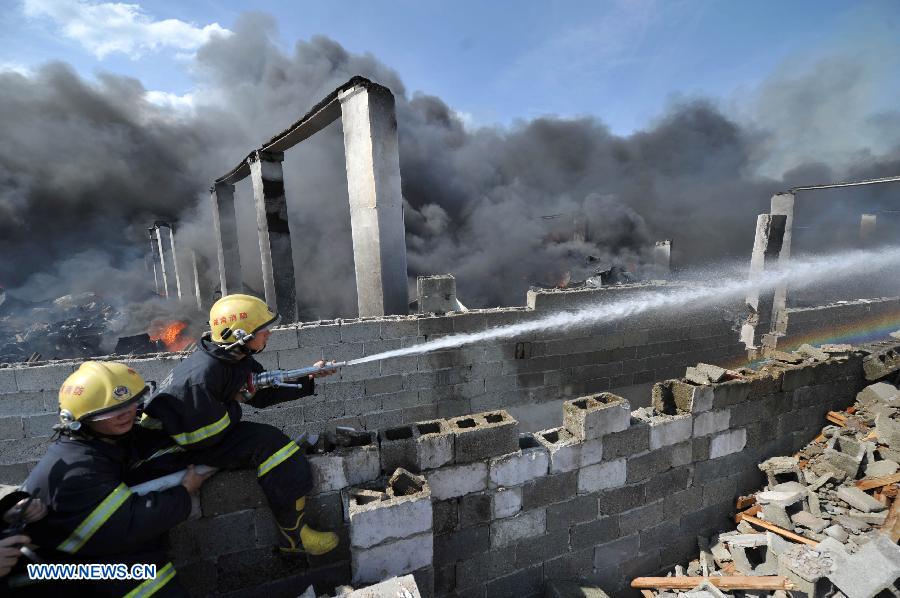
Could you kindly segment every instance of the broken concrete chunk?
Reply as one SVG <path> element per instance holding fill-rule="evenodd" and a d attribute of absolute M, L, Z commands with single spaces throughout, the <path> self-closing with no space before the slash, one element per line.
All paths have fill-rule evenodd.
<path fill-rule="evenodd" d="M 772 356 L 776 360 L 784 363 L 793 364 L 798 364 L 803 361 L 803 357 L 794 353 L 789 353 L 781 351 L 775 351 Z"/>
<path fill-rule="evenodd" d="M 831 525 L 824 530 L 824 533 L 830 537 L 833 538 L 842 543 L 846 543 L 849 538 L 849 534 L 839 525 Z"/>
<path fill-rule="evenodd" d="M 859 520 L 877 526 L 883 525 L 886 520 L 888 515 L 887 511 L 864 513 L 857 511 L 851 511 L 850 515 Z"/>
<path fill-rule="evenodd" d="M 900 404 L 900 391 L 893 385 L 884 382 L 880 382 L 868 386 L 856 395 L 856 400 L 862 405 L 868 407 L 879 403 L 890 406 L 894 406 Z"/>
<path fill-rule="evenodd" d="M 871 528 L 869 524 L 865 522 L 846 514 L 841 514 L 832 518 L 832 521 L 852 533 L 857 534 Z"/>
<path fill-rule="evenodd" d="M 831 354 L 839 354 L 848 353 L 852 351 L 853 349 L 852 345 L 846 344 L 824 344 L 819 348 L 826 353 Z"/>
<path fill-rule="evenodd" d="M 893 587 L 900 574 L 900 548 L 884 534 L 877 533 L 854 554 L 848 553 L 842 545 L 832 538 L 828 538 L 819 544 L 818 549 L 829 554 L 835 563 L 832 571 L 827 578 L 849 598 L 870 598 L 879 594 L 883 591 Z"/>
<path fill-rule="evenodd" d="M 780 456 L 771 458 L 758 465 L 758 469 L 767 475 L 767 488 L 771 488 L 780 483 L 791 481 L 802 481 L 798 458 Z"/>
<path fill-rule="evenodd" d="M 875 424 L 876 434 L 880 443 L 885 444 L 893 448 L 900 448 L 900 423 L 882 414 L 875 417 Z"/>
<path fill-rule="evenodd" d="M 829 358 L 829 354 L 820 349 L 807 344 L 803 344 L 796 350 L 800 354 L 818 361 L 825 361 Z"/>
<path fill-rule="evenodd" d="M 886 509 L 886 506 L 858 488 L 850 486 L 842 486 L 837 491 L 837 496 L 852 507 L 865 513 L 882 511 Z"/>
<path fill-rule="evenodd" d="M 784 507 L 778 504 L 772 503 L 763 506 L 761 513 L 763 519 L 773 524 L 786 529 L 790 529 L 792 525 L 791 521 Z"/>
<path fill-rule="evenodd" d="M 897 462 L 890 460 L 884 460 L 882 461 L 877 461 L 868 465 L 865 470 L 867 478 L 876 478 L 889 476 L 897 472 L 900 466 Z"/>
<path fill-rule="evenodd" d="M 792 522 L 796 525 L 807 528 L 817 533 L 821 532 L 830 524 L 825 520 L 810 513 L 805 511 L 802 511 L 792 516 L 791 517 Z"/>
<path fill-rule="evenodd" d="M 721 382 L 727 378 L 728 374 L 728 370 L 715 365 L 703 363 L 698 363 L 696 367 L 697 370 L 703 373 L 708 377 L 710 382 L 715 383 Z"/>

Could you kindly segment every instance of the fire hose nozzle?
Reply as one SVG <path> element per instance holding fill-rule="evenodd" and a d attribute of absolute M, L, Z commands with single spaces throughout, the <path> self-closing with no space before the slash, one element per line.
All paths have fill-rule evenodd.
<path fill-rule="evenodd" d="M 345 361 L 328 363 L 322 366 L 311 366 L 303 368 L 288 370 L 272 370 L 266 371 L 253 375 L 253 386 L 257 389 L 261 389 L 274 387 L 289 388 L 298 388 L 302 386 L 292 382 L 303 378 L 307 376 L 325 372 L 331 372 L 336 371 L 349 363 Z"/>

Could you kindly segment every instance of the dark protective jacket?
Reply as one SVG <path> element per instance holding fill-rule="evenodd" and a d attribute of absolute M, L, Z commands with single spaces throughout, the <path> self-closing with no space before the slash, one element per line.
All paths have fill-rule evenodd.
<path fill-rule="evenodd" d="M 182 485 L 140 496 L 134 494 L 128 489 L 129 477 L 141 454 L 141 445 L 154 446 L 159 444 L 161 433 L 135 427 L 131 433 L 113 443 L 86 437 L 63 437 L 53 442 L 44 456 L 28 477 L 22 488 L 42 499 L 49 509 L 47 517 L 28 526 L 26 532 L 44 553 L 54 553 L 48 560 L 57 561 L 135 563 L 163 562 L 165 558 L 164 535 L 169 529 L 186 520 L 191 510 L 191 498 Z"/>
<path fill-rule="evenodd" d="M 201 449 L 216 445 L 241 419 L 241 405 L 234 397 L 243 390 L 249 388 L 252 375 L 264 371 L 264 367 L 250 355 L 241 359 L 212 342 L 207 333 L 200 341 L 196 350 L 173 369 L 144 406 L 144 426 L 161 428 L 180 446 L 186 449 Z M 262 408 L 314 394 L 314 380 L 305 378 L 296 382 L 301 388 L 271 388 L 259 390 L 247 404 Z"/>

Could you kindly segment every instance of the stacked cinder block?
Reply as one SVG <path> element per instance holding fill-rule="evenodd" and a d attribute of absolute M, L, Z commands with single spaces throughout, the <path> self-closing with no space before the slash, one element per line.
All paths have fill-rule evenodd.
<path fill-rule="evenodd" d="M 383 490 L 353 489 L 349 491 L 348 512 L 352 566 L 352 582 L 356 585 L 375 583 L 393 576 L 414 573 L 424 594 L 430 596 L 430 585 L 433 549 L 431 492 L 425 479 L 399 467 L 391 477 Z"/>

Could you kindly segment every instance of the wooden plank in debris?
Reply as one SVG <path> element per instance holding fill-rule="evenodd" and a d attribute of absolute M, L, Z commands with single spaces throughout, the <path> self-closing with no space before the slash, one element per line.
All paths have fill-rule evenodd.
<path fill-rule="evenodd" d="M 835 411 L 829 411 L 826 416 L 826 419 L 831 422 L 842 427 L 846 427 L 846 417 L 840 413 Z"/>
<path fill-rule="evenodd" d="M 654 598 L 655 594 L 651 591 L 646 589 L 642 589 L 641 592 L 643 598 Z"/>
<path fill-rule="evenodd" d="M 743 518 L 747 516 L 754 516 L 761 511 L 762 508 L 761 505 L 756 504 L 749 508 L 736 514 L 734 518 L 736 524 L 740 523 Z"/>
<path fill-rule="evenodd" d="M 866 491 L 896 483 L 900 483 L 900 472 L 891 475 L 878 478 L 858 480 L 855 484 L 860 490 Z"/>
<path fill-rule="evenodd" d="M 736 508 L 739 510 L 743 510 L 756 504 L 756 495 L 751 495 L 749 496 L 741 496 L 737 499 L 736 504 Z"/>
<path fill-rule="evenodd" d="M 818 542 L 791 532 L 780 527 L 752 516 L 743 515 L 742 520 L 754 525 L 771 531 L 793 541 L 813 546 L 817 546 Z"/>
<path fill-rule="evenodd" d="M 788 591 L 794 589 L 794 584 L 784 576 L 744 576 L 706 577 L 693 576 L 689 577 L 643 577 L 635 578 L 630 586 L 637 589 L 668 589 L 691 590 L 701 583 L 706 581 L 723 590 L 765 590 L 772 591 L 783 590 Z"/>
<path fill-rule="evenodd" d="M 900 542 L 900 498 L 895 498 L 889 511 L 888 516 L 881 529 L 885 533 L 889 536 L 894 543 Z"/>

